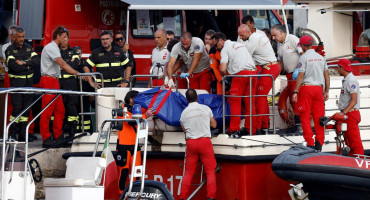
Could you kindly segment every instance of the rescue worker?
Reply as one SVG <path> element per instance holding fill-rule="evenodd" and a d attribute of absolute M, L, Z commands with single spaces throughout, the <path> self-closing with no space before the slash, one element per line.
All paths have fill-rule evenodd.
<path fill-rule="evenodd" d="M 177 44 L 173 47 L 167 69 L 168 69 L 168 79 L 172 79 L 172 73 L 177 71 L 181 67 L 183 63 L 187 66 L 187 72 L 181 73 L 180 77 L 183 79 L 189 77 L 190 84 L 190 88 L 197 89 L 202 89 L 207 90 L 210 94 L 210 89 L 212 77 L 211 71 L 210 70 L 208 53 L 205 50 L 203 41 L 197 37 L 192 37 L 191 32 L 183 32 L 180 39 L 181 42 Z M 180 57 L 180 60 L 176 64 L 177 57 Z"/>
<path fill-rule="evenodd" d="M 306 35 L 301 37 L 299 43 L 304 53 L 299 59 L 298 67 L 299 73 L 297 77 L 296 84 L 293 94 L 293 101 L 299 103 L 300 108 L 300 116 L 303 133 L 304 138 L 308 146 L 317 150 L 321 151 L 325 136 L 324 133 L 324 127 L 320 125 L 320 117 L 324 117 L 325 111 L 324 101 L 328 100 L 329 95 L 330 79 L 325 58 L 316 52 L 312 47 L 313 40 L 310 36 Z M 313 138 L 313 132 L 311 126 L 311 114 L 313 119 L 315 132 L 315 141 Z M 299 97 L 297 99 L 297 93 L 299 93 Z"/>
<path fill-rule="evenodd" d="M 8 74 L 10 81 L 10 87 L 33 87 L 33 68 L 40 66 L 40 60 L 38 56 L 34 51 L 30 45 L 24 43 L 24 37 L 25 33 L 23 29 L 19 27 L 15 27 L 13 31 L 14 42 L 7 48 L 5 53 L 7 58 Z M 33 100 L 33 96 L 29 94 L 11 94 L 11 104 L 13 108 L 9 121 L 13 121 L 22 111 L 29 107 Z M 27 110 L 22 116 L 15 121 L 10 128 L 10 137 L 19 141 L 25 141 L 26 128 L 28 120 L 30 114 L 30 110 Z M 19 134 L 17 139 L 16 134 Z"/>
<path fill-rule="evenodd" d="M 214 75 L 211 88 L 213 94 L 223 95 L 222 80 L 222 75 L 220 71 L 221 52 L 215 47 L 216 42 L 213 36 L 213 34 L 211 38 L 212 44 L 211 42 L 212 48 L 210 49 L 209 56 L 210 67 L 213 71 L 213 75 Z"/>
<path fill-rule="evenodd" d="M 238 42 L 234 42 L 227 40 L 224 33 L 219 32 L 214 35 L 216 42 L 216 46 L 219 51 L 221 51 L 221 58 L 220 71 L 225 75 L 229 74 L 234 75 L 256 75 L 256 68 L 253 62 L 253 60 L 246 47 Z M 228 132 L 231 138 L 241 138 L 240 129 L 241 113 L 242 107 L 241 96 L 250 96 L 250 91 L 252 91 L 252 95 L 256 95 L 256 87 L 257 81 L 256 77 L 249 78 L 243 77 L 233 77 L 230 88 L 229 92 L 231 96 L 240 96 L 238 97 L 229 97 L 228 101 L 230 105 L 230 114 L 232 115 L 230 118 L 230 126 Z M 250 124 L 250 119 L 249 115 L 255 115 L 255 103 L 251 97 L 243 97 L 243 100 L 246 112 L 245 123 L 245 127 L 247 134 L 256 134 L 256 129 L 252 126 L 256 123 L 255 121 L 256 117 L 252 117 L 252 124 Z M 252 85 L 250 85 L 250 79 L 252 79 Z M 249 108 L 252 107 L 252 110 Z"/>
<path fill-rule="evenodd" d="M 74 137 L 75 134 L 79 125 L 78 99 L 79 97 L 75 95 L 63 95 L 63 101 L 65 108 L 65 116 L 63 129 L 68 132 L 70 138 Z M 60 45 L 60 51 L 62 59 L 70 66 L 75 70 L 79 71 L 78 67 L 80 62 L 77 50 L 74 49 L 69 46 L 69 36 L 67 39 L 63 41 Z M 61 75 L 59 76 L 59 80 L 60 88 L 66 90 L 79 91 L 79 87 L 77 83 L 77 79 L 76 75 L 71 74 L 61 69 Z M 62 134 L 61 137 L 64 138 L 64 134 Z"/>
<path fill-rule="evenodd" d="M 238 34 L 241 40 L 244 41 L 249 53 L 252 57 L 255 64 L 262 68 L 260 73 L 258 73 L 262 75 L 267 74 L 273 76 L 273 80 L 267 76 L 259 77 L 257 84 L 257 95 L 267 95 L 271 89 L 273 85 L 273 81 L 277 78 L 280 73 L 280 67 L 277 61 L 273 50 L 269 40 L 266 36 L 267 35 L 252 33 L 250 29 L 247 25 L 243 24 L 238 28 Z M 257 134 L 265 133 L 268 131 L 269 125 L 269 108 L 267 98 L 267 96 L 261 96 L 255 97 L 256 115 L 265 115 L 263 116 L 256 116 L 256 124 L 254 124 Z"/>
<path fill-rule="evenodd" d="M 80 73 L 91 73 L 93 70 L 89 68 L 86 59 L 82 58 L 82 54 L 83 52 L 81 48 L 82 47 L 77 46 L 73 48 L 78 52 L 79 60 L 78 68 Z M 85 132 L 93 133 L 93 129 L 91 119 L 91 115 L 84 115 L 83 118 L 83 122 L 81 116 L 80 121 L 80 127 L 81 131 L 83 126 L 84 133 Z M 95 105 L 94 100 L 94 96 L 83 96 L 83 103 L 82 101 L 83 107 L 83 112 L 85 113 L 90 112 L 90 108 L 93 107 L 94 109 Z M 82 90 L 85 92 L 95 92 L 94 88 L 92 88 L 88 82 L 88 78 L 83 77 L 82 80 Z"/>
<path fill-rule="evenodd" d="M 115 33 L 114 38 L 115 44 L 120 48 L 121 48 L 126 57 L 128 58 L 130 63 L 132 64 L 131 67 L 131 75 L 136 75 L 136 64 L 133 53 L 129 48 L 129 45 L 130 44 L 126 43 L 126 39 L 125 34 L 121 31 L 119 31 Z M 134 87 L 136 82 L 136 78 L 135 77 L 132 81 L 132 86 Z"/>
<path fill-rule="evenodd" d="M 250 29 L 252 33 L 255 33 L 265 35 L 265 32 L 262 31 L 256 28 L 255 27 L 254 20 L 252 16 L 248 15 L 247 15 L 243 17 L 241 21 L 242 21 L 242 25 L 247 25 Z M 239 35 L 238 34 L 237 42 L 238 42 L 245 45 L 244 43 L 247 41 L 241 39 Z"/>
<path fill-rule="evenodd" d="M 67 29 L 61 26 L 59 26 L 54 30 L 53 35 L 53 41 L 44 47 L 41 56 L 41 75 L 40 86 L 43 88 L 56 89 L 60 89 L 60 85 L 58 79 L 61 74 L 61 68 L 68 73 L 76 76 L 79 72 L 75 70 L 65 62 L 61 56 L 60 50 L 58 46 L 67 40 L 69 33 Z M 51 147 L 54 143 L 54 138 L 58 143 L 65 138 L 60 137 L 62 134 L 62 129 L 65 110 L 61 95 L 41 114 L 40 123 L 40 133 L 42 136 L 43 142 L 42 147 L 44 148 Z M 42 101 L 42 109 L 56 96 L 49 94 L 43 96 Z M 51 117 L 54 112 L 54 116 L 53 131 L 54 135 L 52 136 L 49 129 L 49 122 Z"/>
<path fill-rule="evenodd" d="M 207 52 L 208 53 L 209 53 L 211 48 L 213 47 L 212 45 L 212 41 L 211 37 L 215 34 L 215 31 L 211 29 L 207 30 L 205 33 L 204 40 L 205 48 Z"/>
<path fill-rule="evenodd" d="M 116 160 L 117 168 L 119 176 L 119 187 L 120 193 L 121 195 L 126 186 L 125 184 L 129 173 L 131 169 L 134 157 L 134 149 L 136 140 L 136 136 L 137 128 L 136 122 L 123 122 L 123 129 L 120 131 L 118 131 L 118 138 L 116 152 L 117 150 Z M 134 99 L 139 92 L 134 90 L 131 90 L 126 94 L 123 107 L 127 107 L 128 112 L 126 118 L 132 118 L 132 108 L 134 104 Z M 136 161 L 135 166 L 142 164 L 141 157 L 141 153 L 139 148 L 136 157 Z M 149 108 L 143 116 L 144 120 L 145 119 L 153 115 L 153 110 Z M 121 119 L 126 117 L 116 117 Z"/>
<path fill-rule="evenodd" d="M 104 87 L 127 87 L 131 73 L 131 68 L 132 64 L 130 63 L 128 58 L 124 55 L 123 51 L 118 47 L 112 45 L 113 39 L 113 33 L 110 31 L 103 30 L 100 35 L 100 38 L 102 46 L 94 50 L 87 61 L 89 67 L 95 67 L 97 72 L 102 73 L 104 80 L 101 80 L 98 76 L 97 80 L 98 84 L 97 86 L 99 89 L 104 81 Z M 91 86 L 96 85 L 89 76 L 89 82 Z"/>
<path fill-rule="evenodd" d="M 169 42 L 175 39 L 175 33 L 173 31 L 169 30 L 166 31 L 167 42 Z"/>
<path fill-rule="evenodd" d="M 152 61 L 152 66 L 150 70 L 152 75 L 157 75 L 161 76 L 166 74 L 165 71 L 166 70 L 165 66 L 167 62 L 168 62 L 170 57 L 169 52 L 167 49 L 167 43 L 166 36 L 167 38 L 166 32 L 164 29 L 160 29 L 155 32 L 155 38 L 154 36 L 156 47 L 152 50 L 151 63 Z M 153 78 L 153 82 L 152 86 L 159 86 L 163 85 L 163 78 Z"/>
<path fill-rule="evenodd" d="M 352 70 L 350 61 L 346 59 L 340 59 L 338 63 L 339 68 L 336 69 L 340 75 L 344 77 L 342 84 L 342 88 L 341 93 L 339 98 L 338 107 L 341 112 L 334 114 L 337 115 L 347 115 L 347 119 L 342 122 L 347 124 L 347 131 L 343 132 L 345 140 L 345 144 L 350 147 L 349 156 L 354 156 L 356 154 L 364 155 L 364 150 L 361 139 L 360 132 L 358 125 L 361 121 L 361 117 L 359 109 L 360 107 L 360 89 L 359 84 L 356 78 L 352 73 Z"/>
<path fill-rule="evenodd" d="M 287 131 L 289 133 L 294 133 L 298 130 L 297 125 L 299 122 L 299 117 L 296 113 L 297 109 L 294 101 L 292 101 L 292 97 L 296 82 L 293 78 L 293 73 L 297 68 L 299 56 L 304 53 L 302 49 L 298 44 L 299 40 L 296 36 L 291 34 L 287 34 L 285 26 L 281 25 L 274 25 L 271 30 L 271 34 L 274 40 L 279 43 L 278 48 L 278 60 L 281 68 L 286 75 L 288 82 L 287 88 L 290 102 L 295 112 L 294 122 L 293 126 L 288 128 Z"/>
<path fill-rule="evenodd" d="M 210 108 L 204 105 L 197 103 L 197 92 L 193 89 L 188 89 L 186 92 L 186 98 L 189 104 L 183 111 L 181 114 L 180 120 L 186 141 L 186 151 L 185 174 L 182 181 L 181 186 L 180 199 L 187 199 L 189 195 L 192 179 L 195 172 L 198 160 L 201 159 L 207 179 L 207 199 L 211 200 L 216 198 L 216 192 L 217 188 L 216 183 L 216 174 L 215 176 L 216 163 L 212 143 L 210 139 L 211 135 L 210 127 L 215 128 L 217 127 L 217 123 Z"/>

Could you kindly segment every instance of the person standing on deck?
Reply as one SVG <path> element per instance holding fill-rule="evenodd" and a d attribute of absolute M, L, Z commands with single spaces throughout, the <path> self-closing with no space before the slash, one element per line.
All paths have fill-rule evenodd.
<path fill-rule="evenodd" d="M 359 109 L 360 107 L 360 89 L 359 84 L 356 78 L 352 73 L 352 70 L 350 61 L 346 59 L 340 59 L 338 63 L 339 68 L 337 70 L 340 75 L 344 77 L 342 84 L 342 88 L 341 93 L 339 99 L 338 107 L 341 112 L 334 114 L 337 115 L 347 115 L 347 119 L 342 122 L 347 124 L 347 131 L 343 132 L 345 140 L 345 144 L 350 147 L 349 156 L 354 156 L 356 154 L 364 155 L 364 150 L 361 139 L 360 132 L 358 125 L 361 121 L 361 117 Z"/>
<path fill-rule="evenodd" d="M 293 100 L 295 103 L 299 102 L 299 106 L 303 108 L 300 111 L 300 118 L 302 126 L 304 138 L 308 146 L 317 150 L 321 151 L 325 136 L 324 131 L 324 127 L 320 125 L 320 121 L 319 119 L 325 115 L 325 110 L 324 101 L 328 100 L 329 96 L 330 79 L 325 58 L 316 52 L 312 47 L 313 39 L 307 35 L 300 38 L 299 46 L 300 45 L 304 53 L 299 59 L 298 68 L 299 72 L 293 94 Z M 315 139 L 313 139 L 313 132 L 311 126 L 311 114 L 313 119 L 315 132 Z"/>

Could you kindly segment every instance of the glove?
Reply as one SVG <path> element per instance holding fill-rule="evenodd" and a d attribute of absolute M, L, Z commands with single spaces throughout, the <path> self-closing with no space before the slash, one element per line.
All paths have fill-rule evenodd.
<path fill-rule="evenodd" d="M 180 79 L 183 79 L 189 76 L 189 73 L 181 73 L 180 77 L 182 78 Z"/>
<path fill-rule="evenodd" d="M 169 81 L 169 79 L 167 75 L 164 80 L 164 85 L 168 85 Z"/>
<path fill-rule="evenodd" d="M 145 114 L 147 117 L 153 116 L 155 111 L 153 110 L 155 109 L 151 108 L 147 110 Z"/>
<path fill-rule="evenodd" d="M 296 80 L 299 72 L 298 69 L 299 68 L 296 68 L 292 75 L 293 80 Z"/>

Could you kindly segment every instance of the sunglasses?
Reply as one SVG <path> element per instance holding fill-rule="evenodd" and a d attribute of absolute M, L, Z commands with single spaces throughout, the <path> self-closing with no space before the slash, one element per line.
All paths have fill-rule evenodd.
<path fill-rule="evenodd" d="M 122 41 L 125 39 L 122 37 L 118 38 L 113 39 L 117 42 Z"/>

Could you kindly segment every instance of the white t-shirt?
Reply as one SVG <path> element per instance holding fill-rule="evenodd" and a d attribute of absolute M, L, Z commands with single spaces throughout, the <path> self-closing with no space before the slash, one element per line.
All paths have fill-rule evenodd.
<path fill-rule="evenodd" d="M 299 71 L 304 73 L 304 78 L 302 84 L 321 85 L 325 88 L 325 85 L 324 70 L 328 70 L 328 65 L 327 67 L 326 59 L 320 55 L 321 54 L 316 53 L 314 49 L 310 49 L 305 52 L 299 59 L 298 67 Z"/>
<path fill-rule="evenodd" d="M 248 40 L 244 41 L 241 39 L 239 35 L 238 34 L 237 42 L 238 42 L 242 44 L 246 45 L 246 44 Z M 267 37 L 264 31 L 262 31 L 256 28 L 256 32 L 252 33 L 255 34 L 253 33 L 260 34 Z"/>
<path fill-rule="evenodd" d="M 353 93 L 357 93 L 357 103 L 354 108 L 357 109 L 361 108 L 360 107 L 360 89 L 358 81 L 352 73 L 349 73 L 342 81 L 342 88 L 341 93 L 339 99 L 338 106 L 339 110 L 343 111 L 348 105 L 350 103 L 351 99 L 351 94 Z"/>
<path fill-rule="evenodd" d="M 170 54 L 167 49 L 167 44 L 164 48 L 160 49 L 159 48 L 159 47 L 154 48 L 152 52 L 152 66 L 150 70 L 152 74 L 157 75 L 163 75 L 164 71 L 164 65 L 169 61 L 170 55 Z M 160 67 L 157 66 L 157 63 L 161 64 L 160 65 Z"/>
<path fill-rule="evenodd" d="M 288 73 L 293 73 L 296 68 L 298 64 L 298 60 L 301 52 L 303 52 L 302 48 L 297 46 L 299 42 L 299 38 L 294 35 L 290 34 L 286 36 L 284 43 L 279 43 L 278 48 L 278 59 L 283 61 L 285 71 Z"/>
<path fill-rule="evenodd" d="M 233 42 L 229 40 L 225 41 L 223 49 L 221 51 L 221 62 L 219 63 L 227 63 L 227 72 L 230 74 L 236 74 L 244 70 L 255 70 L 256 68 L 254 64 L 253 60 L 247 49 L 244 45 L 237 42 Z"/>
<path fill-rule="evenodd" d="M 276 59 L 274 51 L 271 45 L 270 41 L 265 34 L 259 34 L 253 33 L 249 38 L 245 44 L 247 48 L 255 63 L 256 64 L 262 66 L 269 63 L 277 61 L 276 60 Z"/>
<path fill-rule="evenodd" d="M 41 75 L 46 75 L 55 77 L 59 77 L 61 73 L 60 68 L 60 66 L 54 61 L 59 57 L 61 57 L 60 50 L 57 44 L 53 41 L 52 42 L 46 45 L 43 49 L 41 56 Z"/>
<path fill-rule="evenodd" d="M 185 108 L 182 113 L 180 119 L 180 121 L 182 125 L 186 131 L 186 139 L 195 139 L 203 137 L 211 137 L 210 126 L 210 120 L 212 116 L 213 118 L 213 114 L 211 110 L 208 106 L 200 104 L 196 102 L 191 102 L 193 103 L 189 103 L 188 107 Z"/>
<path fill-rule="evenodd" d="M 194 73 L 199 73 L 210 67 L 209 62 L 209 58 L 208 54 L 205 49 L 203 41 L 199 38 L 195 37 L 193 37 L 188 51 L 186 52 L 182 47 L 181 42 L 177 43 L 173 48 L 171 52 L 171 57 L 176 58 L 180 57 L 180 59 L 184 61 L 184 63 L 187 67 L 188 71 L 189 70 L 193 61 L 194 55 L 194 53 L 202 53 L 200 60 L 198 64 L 198 65 L 194 71 Z"/>

